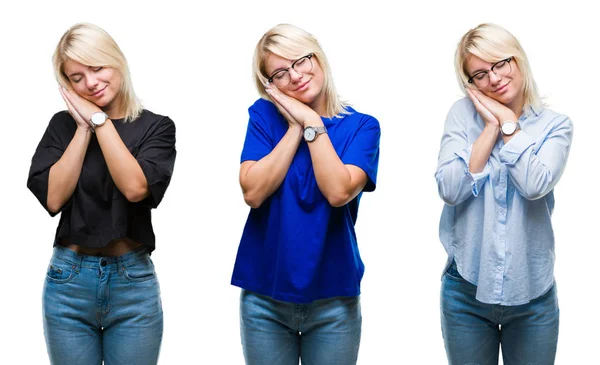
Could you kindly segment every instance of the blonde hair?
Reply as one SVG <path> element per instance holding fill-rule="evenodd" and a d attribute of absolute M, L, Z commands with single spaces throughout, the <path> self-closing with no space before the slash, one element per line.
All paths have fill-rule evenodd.
<path fill-rule="evenodd" d="M 87 66 L 96 67 L 109 67 L 114 69 L 121 75 L 121 84 L 116 97 L 125 114 L 125 121 L 130 122 L 138 118 L 142 111 L 142 104 L 135 94 L 133 88 L 126 58 L 115 41 L 108 33 L 98 26 L 87 23 L 80 23 L 73 26 L 63 34 L 53 55 L 53 63 L 55 75 L 59 84 L 65 86 L 70 84 L 69 80 L 64 71 L 64 64 L 67 58 Z"/>
<path fill-rule="evenodd" d="M 336 90 L 333 80 L 332 74 L 326 57 L 316 38 L 307 32 L 295 26 L 288 24 L 279 24 L 266 32 L 262 37 L 256 46 L 253 61 L 253 69 L 255 84 L 258 91 L 262 98 L 270 100 L 269 96 L 266 92 L 264 87 L 269 77 L 266 72 L 266 60 L 271 53 L 281 57 L 292 60 L 300 58 L 310 53 L 314 54 L 313 58 L 320 66 L 324 74 L 324 81 L 323 90 L 325 94 L 326 110 L 327 116 L 340 116 L 340 114 L 349 114 L 347 108 L 349 104 L 341 100 Z"/>
<path fill-rule="evenodd" d="M 526 55 L 518 40 L 509 32 L 498 25 L 487 23 L 479 25 L 475 28 L 468 31 L 462 38 L 458 45 L 455 56 L 455 71 L 461 88 L 466 94 L 466 87 L 470 77 L 467 67 L 467 63 L 470 56 L 473 55 L 489 63 L 494 63 L 506 58 L 513 57 L 513 62 L 517 63 L 523 77 L 523 86 L 524 102 L 525 106 L 529 105 L 538 108 L 544 105 L 541 99 L 531 71 L 529 63 Z"/>

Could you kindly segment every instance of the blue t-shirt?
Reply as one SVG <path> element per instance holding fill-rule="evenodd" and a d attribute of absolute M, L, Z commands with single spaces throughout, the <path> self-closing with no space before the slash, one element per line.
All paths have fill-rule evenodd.
<path fill-rule="evenodd" d="M 297 303 L 308 303 L 318 299 L 340 296 L 355 296 L 360 294 L 360 282 L 365 268 L 360 258 L 354 226 L 356 222 L 359 203 L 362 193 L 346 205 L 336 208 L 331 206 L 318 188 L 307 143 L 302 139 L 282 185 L 257 209 L 251 209 L 242 236 L 232 277 L 232 284 L 279 300 Z M 363 191 L 375 190 L 379 155 L 380 126 L 376 118 L 360 113 L 349 107 L 350 115 L 345 115 L 341 118 L 322 118 L 334 148 L 344 164 L 352 164 L 362 169 L 369 178 Z M 249 109 L 250 118 L 241 161 L 253 160 L 257 161 L 269 154 L 288 131 L 288 123 L 271 102 L 259 98 Z"/>

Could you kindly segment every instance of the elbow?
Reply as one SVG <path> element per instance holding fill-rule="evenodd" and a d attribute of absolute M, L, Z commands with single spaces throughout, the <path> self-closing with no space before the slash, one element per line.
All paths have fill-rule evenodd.
<path fill-rule="evenodd" d="M 453 198 L 446 196 L 441 196 L 441 197 L 445 204 L 451 206 L 455 206 L 459 204 L 460 204 L 460 202 Z"/>
<path fill-rule="evenodd" d="M 53 215 L 57 214 L 60 210 L 62 206 L 61 204 L 49 200 L 47 201 L 47 205 L 46 207 L 49 213 Z"/>
<path fill-rule="evenodd" d="M 450 194 L 450 192 L 444 189 L 440 186 L 438 188 L 438 192 L 440 197 L 444 202 L 447 205 L 451 206 L 455 206 L 461 203 L 462 202 L 458 199 L 458 195 L 454 193 L 455 194 Z"/>
<path fill-rule="evenodd" d="M 527 200 L 532 201 L 537 200 L 542 198 L 550 192 L 553 188 L 556 183 L 552 178 L 552 175 L 548 175 L 542 178 L 536 180 L 532 179 L 526 183 L 522 190 L 521 195 Z"/>
<path fill-rule="evenodd" d="M 265 200 L 261 198 L 256 194 L 254 194 L 250 192 L 245 191 L 243 194 L 245 203 L 249 206 L 254 209 L 256 209 L 260 207 L 264 201 Z"/>
<path fill-rule="evenodd" d="M 326 198 L 329 204 L 333 207 L 337 208 L 341 207 L 345 205 L 351 200 L 352 196 L 349 194 L 345 192 L 337 192 L 339 193 L 329 194 L 326 197 Z"/>
<path fill-rule="evenodd" d="M 133 188 L 130 188 L 126 190 L 123 194 L 128 201 L 132 203 L 136 203 L 141 201 L 146 198 L 149 194 L 149 191 L 147 187 L 137 187 Z"/>
<path fill-rule="evenodd" d="M 532 201 L 537 200 L 543 198 L 546 194 L 546 192 L 537 190 L 526 190 L 525 192 L 521 194 L 526 200 Z"/>

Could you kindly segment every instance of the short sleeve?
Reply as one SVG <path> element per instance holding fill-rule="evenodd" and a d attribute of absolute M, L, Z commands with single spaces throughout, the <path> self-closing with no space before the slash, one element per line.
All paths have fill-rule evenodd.
<path fill-rule="evenodd" d="M 261 115 L 251 107 L 249 111 L 250 118 L 248 124 L 244 145 L 241 156 L 241 162 L 248 161 L 257 161 L 268 155 L 274 149 L 269 126 Z"/>
<path fill-rule="evenodd" d="M 344 164 L 349 164 L 354 165 L 362 169 L 367 175 L 368 181 L 363 191 L 367 192 L 374 191 L 376 187 L 376 180 L 378 167 L 380 138 L 381 132 L 379 122 L 373 117 L 367 116 L 366 120 L 361 123 L 358 130 L 348 148 L 343 155 L 341 159 Z"/>
<path fill-rule="evenodd" d="M 51 168 L 62 156 L 68 144 L 65 133 L 67 130 L 62 124 L 68 122 L 65 117 L 66 112 L 61 112 L 53 116 L 40 142 L 37 147 L 31 162 L 27 183 L 27 187 L 34 195 L 51 216 L 55 216 L 62 210 L 64 206 L 57 212 L 51 212 L 47 207 L 48 189 L 49 173 Z M 68 201 L 65 205 L 69 204 Z"/>
<path fill-rule="evenodd" d="M 176 150 L 175 146 L 176 138 L 176 130 L 174 122 L 169 118 L 165 116 L 158 124 L 154 130 L 150 135 L 140 146 L 136 158 L 146 178 L 150 195 L 141 202 L 151 208 L 156 208 L 162 200 L 169 184 L 173 173 L 176 155 Z"/>

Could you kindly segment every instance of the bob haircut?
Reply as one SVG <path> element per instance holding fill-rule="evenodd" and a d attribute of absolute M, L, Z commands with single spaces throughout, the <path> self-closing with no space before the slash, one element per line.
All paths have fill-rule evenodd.
<path fill-rule="evenodd" d="M 120 75 L 122 81 L 116 98 L 125 113 L 125 122 L 131 122 L 138 118 L 142 111 L 142 106 L 134 91 L 126 58 L 115 41 L 108 33 L 98 26 L 87 23 L 80 23 L 73 26 L 62 35 L 53 55 L 53 63 L 55 76 L 60 85 L 67 86 L 70 82 L 64 71 L 64 64 L 67 58 L 87 66 L 96 67 L 109 67 L 115 69 Z"/>
<path fill-rule="evenodd" d="M 341 100 L 336 90 L 328 61 L 321 47 L 316 39 L 309 33 L 295 26 L 288 24 L 279 24 L 266 32 L 262 37 L 256 46 L 253 61 L 253 70 L 255 85 L 262 98 L 269 100 L 271 99 L 265 90 L 265 86 L 269 77 L 266 73 L 266 61 L 269 55 L 273 54 L 290 60 L 294 60 L 305 56 L 310 53 L 314 54 L 313 58 L 318 62 L 324 73 L 324 80 L 323 91 L 325 92 L 327 117 L 333 116 L 340 117 L 340 114 L 350 114 L 346 108 L 349 104 Z"/>
<path fill-rule="evenodd" d="M 470 56 L 474 55 L 487 62 L 494 63 L 506 58 L 512 57 L 517 64 L 523 76 L 523 84 L 524 102 L 525 106 L 529 105 L 535 108 L 543 107 L 544 105 L 539 95 L 538 89 L 533 77 L 527 57 L 518 40 L 509 32 L 503 28 L 497 25 L 488 23 L 478 25 L 476 28 L 470 30 L 463 36 L 458 45 L 455 55 L 455 70 L 458 81 L 462 90 L 466 93 L 466 89 L 470 75 L 468 74 L 467 65 Z"/>

